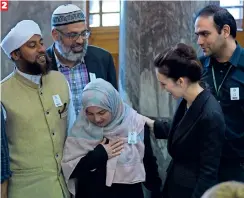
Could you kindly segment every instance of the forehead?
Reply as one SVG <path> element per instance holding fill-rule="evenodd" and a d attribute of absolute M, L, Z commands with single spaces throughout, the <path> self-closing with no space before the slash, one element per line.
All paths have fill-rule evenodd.
<path fill-rule="evenodd" d="M 213 18 L 213 16 L 201 16 L 197 18 L 195 22 L 195 32 L 205 31 L 209 31 L 214 29 L 216 30 Z"/>
<path fill-rule="evenodd" d="M 86 23 L 84 22 L 77 22 L 79 23 L 74 23 L 66 25 L 65 26 L 66 31 L 71 32 L 81 32 L 85 30 L 86 28 L 87 30 L 86 26 Z"/>
<path fill-rule="evenodd" d="M 99 113 L 101 111 L 106 110 L 102 108 L 97 106 L 89 106 L 91 107 L 87 107 L 86 110 L 87 112 L 92 113 Z"/>
<path fill-rule="evenodd" d="M 26 44 L 29 43 L 34 42 L 38 42 L 43 39 L 42 38 L 40 35 L 34 35 L 26 42 Z"/>
<path fill-rule="evenodd" d="M 169 78 L 165 75 L 158 72 L 158 69 L 156 69 L 156 72 L 158 81 L 163 82 L 163 83 L 167 82 Z"/>
<path fill-rule="evenodd" d="M 29 46 L 34 43 L 35 44 L 39 43 L 43 43 L 43 39 L 42 36 L 38 35 L 33 35 L 27 42 L 20 47 L 21 50 L 27 52 L 28 52 L 30 48 Z"/>

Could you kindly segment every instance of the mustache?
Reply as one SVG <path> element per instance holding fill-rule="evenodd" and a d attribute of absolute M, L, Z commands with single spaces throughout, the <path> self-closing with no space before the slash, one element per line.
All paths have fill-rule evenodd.
<path fill-rule="evenodd" d="M 73 61 L 80 61 L 81 58 L 85 56 L 87 50 L 88 42 L 85 42 L 81 44 L 79 43 L 73 43 L 73 44 L 69 46 L 65 46 L 62 41 L 56 41 L 55 43 L 55 47 L 56 49 L 62 57 L 68 60 Z M 74 48 L 76 48 L 76 47 L 83 48 L 79 50 Z"/>
<path fill-rule="evenodd" d="M 47 59 L 47 54 L 45 53 L 40 53 L 42 54 L 37 55 L 36 59 L 37 57 L 37 59 L 43 56 Z"/>
<path fill-rule="evenodd" d="M 75 44 L 70 46 L 72 47 L 70 48 L 83 47 L 86 45 L 82 44 Z"/>
<path fill-rule="evenodd" d="M 88 43 L 88 41 L 84 40 L 83 43 L 79 44 L 81 43 L 73 43 L 70 47 L 70 48 L 83 47 L 84 48 Z"/>

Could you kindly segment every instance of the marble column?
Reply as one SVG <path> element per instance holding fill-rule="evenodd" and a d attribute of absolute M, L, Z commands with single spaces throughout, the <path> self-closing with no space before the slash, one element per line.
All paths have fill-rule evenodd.
<path fill-rule="evenodd" d="M 197 46 L 194 31 L 194 17 L 197 11 L 210 3 L 218 4 L 218 2 L 202 1 L 128 1 L 123 1 L 121 8 L 120 44 L 119 59 L 120 70 L 119 77 L 119 88 L 121 96 L 134 108 L 139 112 L 145 115 L 156 117 L 161 117 L 172 118 L 176 107 L 176 101 L 166 92 L 161 90 L 160 86 L 155 77 L 155 73 L 153 63 L 153 58 L 158 52 L 162 52 L 166 48 L 172 46 L 179 42 L 190 44 L 197 50 L 199 55 L 200 50 Z M 166 141 L 156 141 L 152 136 L 152 142 L 155 155 L 157 156 L 160 174 L 163 180 L 165 179 L 165 171 L 171 157 L 167 154 Z"/>
<path fill-rule="evenodd" d="M 51 17 L 52 13 L 58 6 L 63 4 L 72 3 L 78 6 L 86 12 L 86 1 L 23 1 L 17 0 L 15 1 L 9 1 L 9 9 L 5 12 L 1 12 L 1 19 L 0 17 L 1 25 L 1 41 L 6 34 L 10 31 L 12 27 L 16 25 L 19 21 L 28 19 L 33 20 L 38 23 L 42 31 L 43 36 L 44 40 L 44 43 L 47 47 L 52 44 L 51 29 Z M 9 60 L 7 56 L 4 53 L 1 49 L 1 80 L 13 71 L 14 66 L 13 62 Z"/>

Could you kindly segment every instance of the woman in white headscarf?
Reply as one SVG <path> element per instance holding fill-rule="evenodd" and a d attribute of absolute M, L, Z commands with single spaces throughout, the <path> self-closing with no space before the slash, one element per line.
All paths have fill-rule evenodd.
<path fill-rule="evenodd" d="M 62 166 L 64 174 L 69 190 L 77 198 L 96 198 L 100 197 L 113 198 L 143 198 L 142 183 L 152 192 L 153 197 L 160 197 L 160 191 L 161 181 L 158 175 L 156 160 L 152 154 L 149 133 L 146 133 L 144 138 L 144 130 L 145 122 L 142 116 L 122 101 L 118 93 L 111 84 L 102 79 L 97 79 L 86 86 L 82 94 L 82 109 L 70 133 L 67 138 L 65 145 Z"/>

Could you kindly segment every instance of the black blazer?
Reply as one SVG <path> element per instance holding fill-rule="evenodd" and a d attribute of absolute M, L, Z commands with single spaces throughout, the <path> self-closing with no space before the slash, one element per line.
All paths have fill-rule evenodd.
<path fill-rule="evenodd" d="M 171 127 L 168 122 L 155 121 L 154 127 L 154 131 L 156 138 L 163 139 L 168 139 L 168 151 L 172 158 L 172 160 L 168 168 L 167 173 L 166 183 L 164 187 L 164 198 L 170 197 L 173 198 L 200 198 L 205 191 L 212 186 L 217 183 L 217 179 L 218 171 L 224 138 L 225 126 L 224 117 L 221 108 L 219 104 L 209 91 L 205 90 L 199 94 L 186 113 L 186 100 L 182 100 L 176 112 L 171 125 Z"/>
<path fill-rule="evenodd" d="M 93 46 L 88 46 L 86 55 L 85 56 L 84 60 L 87 68 L 89 81 L 90 81 L 90 78 L 89 73 L 94 73 L 96 74 L 96 78 L 101 78 L 109 82 L 117 89 L 117 84 L 116 73 L 114 64 L 112 56 L 109 52 L 101 48 Z M 48 56 L 51 60 L 51 69 L 54 70 L 58 71 L 57 65 L 54 54 L 54 44 L 48 48 L 46 52 Z"/>
<path fill-rule="evenodd" d="M 141 184 L 132 184 L 128 185 L 124 184 L 113 184 L 112 187 L 105 187 L 106 175 L 106 166 L 108 158 L 107 154 L 103 146 L 99 144 L 94 150 L 89 152 L 86 156 L 81 159 L 72 173 L 71 178 L 77 178 L 76 194 L 76 198 L 83 198 L 81 197 L 89 198 L 98 198 L 113 197 L 120 198 L 131 197 L 135 198 L 139 197 L 143 197 L 143 194 L 140 194 L 141 188 Z M 146 175 L 146 180 L 144 183 L 145 186 L 152 194 L 151 198 L 161 198 L 161 194 L 160 190 L 162 183 L 158 173 L 158 168 L 157 164 L 156 159 L 153 154 L 150 139 L 150 134 L 148 126 L 145 126 L 144 140 L 145 148 L 145 152 L 143 162 L 145 167 Z M 95 169 L 95 171 L 90 171 Z"/>

